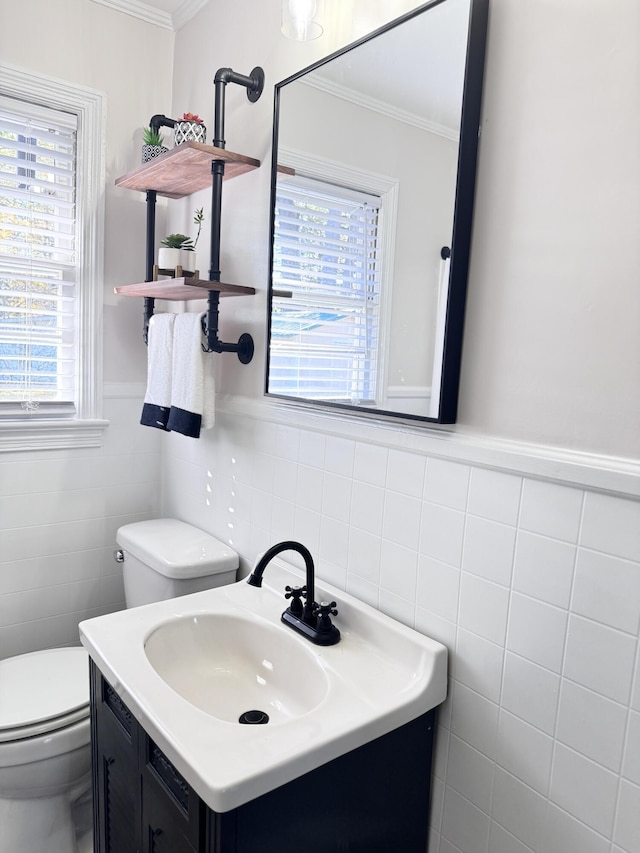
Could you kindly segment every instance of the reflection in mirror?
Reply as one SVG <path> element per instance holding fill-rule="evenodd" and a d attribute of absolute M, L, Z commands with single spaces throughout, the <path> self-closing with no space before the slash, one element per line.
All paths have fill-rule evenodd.
<path fill-rule="evenodd" d="M 266 394 L 374 413 L 449 423 L 455 421 L 470 240 L 488 0 L 435 0 L 276 86 L 275 95 L 270 323 Z"/>

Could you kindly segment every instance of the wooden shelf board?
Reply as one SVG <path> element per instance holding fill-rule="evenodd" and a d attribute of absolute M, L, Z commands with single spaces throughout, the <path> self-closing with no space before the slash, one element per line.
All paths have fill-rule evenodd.
<path fill-rule="evenodd" d="M 260 167 L 260 161 L 225 149 L 194 142 L 185 142 L 132 171 L 116 179 L 116 186 L 143 192 L 154 189 L 159 195 L 171 198 L 181 198 L 211 186 L 211 164 L 213 160 L 221 160 L 225 162 L 225 179 L 232 178 Z"/>
<path fill-rule="evenodd" d="M 120 286 L 114 288 L 115 293 L 123 296 L 144 297 L 150 297 L 175 301 L 182 301 L 207 298 L 207 291 L 218 291 L 221 297 L 251 295 L 255 294 L 255 288 L 200 279 L 194 280 L 182 277 L 159 281 L 146 282 Z"/>

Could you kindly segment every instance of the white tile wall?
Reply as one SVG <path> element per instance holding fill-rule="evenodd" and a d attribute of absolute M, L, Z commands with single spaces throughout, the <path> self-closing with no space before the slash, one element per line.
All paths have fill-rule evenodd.
<path fill-rule="evenodd" d="M 110 397 L 105 400 L 104 415 L 109 421 L 102 448 L 23 453 L 7 453 L 0 456 L 0 658 L 45 648 L 79 643 L 77 626 L 81 620 L 125 606 L 121 567 L 113 559 L 116 529 L 122 524 L 155 516 L 160 508 L 161 458 L 161 439 L 158 431 L 139 426 L 140 397 Z"/>
<path fill-rule="evenodd" d="M 638 501 L 443 458 L 428 457 L 425 453 L 326 433 L 319 418 L 317 430 L 280 424 L 254 417 L 238 418 L 219 412 L 215 431 L 196 442 L 170 436 L 166 442 L 164 510 L 223 537 L 241 552 L 245 572 L 261 550 L 287 537 L 301 539 L 316 556 L 318 575 L 446 644 L 451 651 L 449 696 L 441 711 L 434 768 L 430 853 L 640 853 L 640 505 Z M 35 603 L 14 583 L 7 595 L 17 595 L 15 606 L 32 613 Z M 36 568 L 30 565 L 25 575 L 35 579 Z"/>

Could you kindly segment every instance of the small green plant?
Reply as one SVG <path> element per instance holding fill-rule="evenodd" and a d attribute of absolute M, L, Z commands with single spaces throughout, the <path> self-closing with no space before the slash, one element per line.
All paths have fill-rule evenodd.
<path fill-rule="evenodd" d="M 202 226 L 204 219 L 204 214 L 202 206 L 200 209 L 196 209 L 193 222 L 197 227 L 197 231 L 195 239 L 192 242 L 192 246 L 183 246 L 183 248 L 189 251 L 195 251 L 199 238 L 201 232 Z"/>
<path fill-rule="evenodd" d="M 198 226 L 198 229 L 196 233 L 196 238 L 193 242 L 193 246 L 194 252 L 200 238 L 200 233 L 202 230 L 202 224 L 204 221 L 204 207 L 199 207 L 196 211 L 193 217 L 193 224 Z"/>
<path fill-rule="evenodd" d="M 163 147 L 163 140 L 159 130 L 159 128 L 153 128 L 150 126 L 143 129 L 143 144 L 161 147 Z"/>
<path fill-rule="evenodd" d="M 188 236 L 178 233 L 172 233 L 161 240 L 161 245 L 168 248 L 182 249 L 190 251 L 193 251 L 194 247 L 194 243 Z"/>

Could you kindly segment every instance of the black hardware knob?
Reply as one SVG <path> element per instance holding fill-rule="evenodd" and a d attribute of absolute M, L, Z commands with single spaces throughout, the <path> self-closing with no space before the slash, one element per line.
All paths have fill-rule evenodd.
<path fill-rule="evenodd" d="M 289 610 L 294 616 L 302 616 L 303 608 L 301 597 L 306 594 L 306 587 L 292 587 L 288 585 L 285 588 L 285 599 L 292 599 Z"/>
<path fill-rule="evenodd" d="M 324 601 L 315 606 L 315 613 L 318 617 L 317 628 L 318 632 L 330 631 L 332 627 L 331 616 L 337 615 L 336 603 L 335 601 L 329 602 Z"/>

